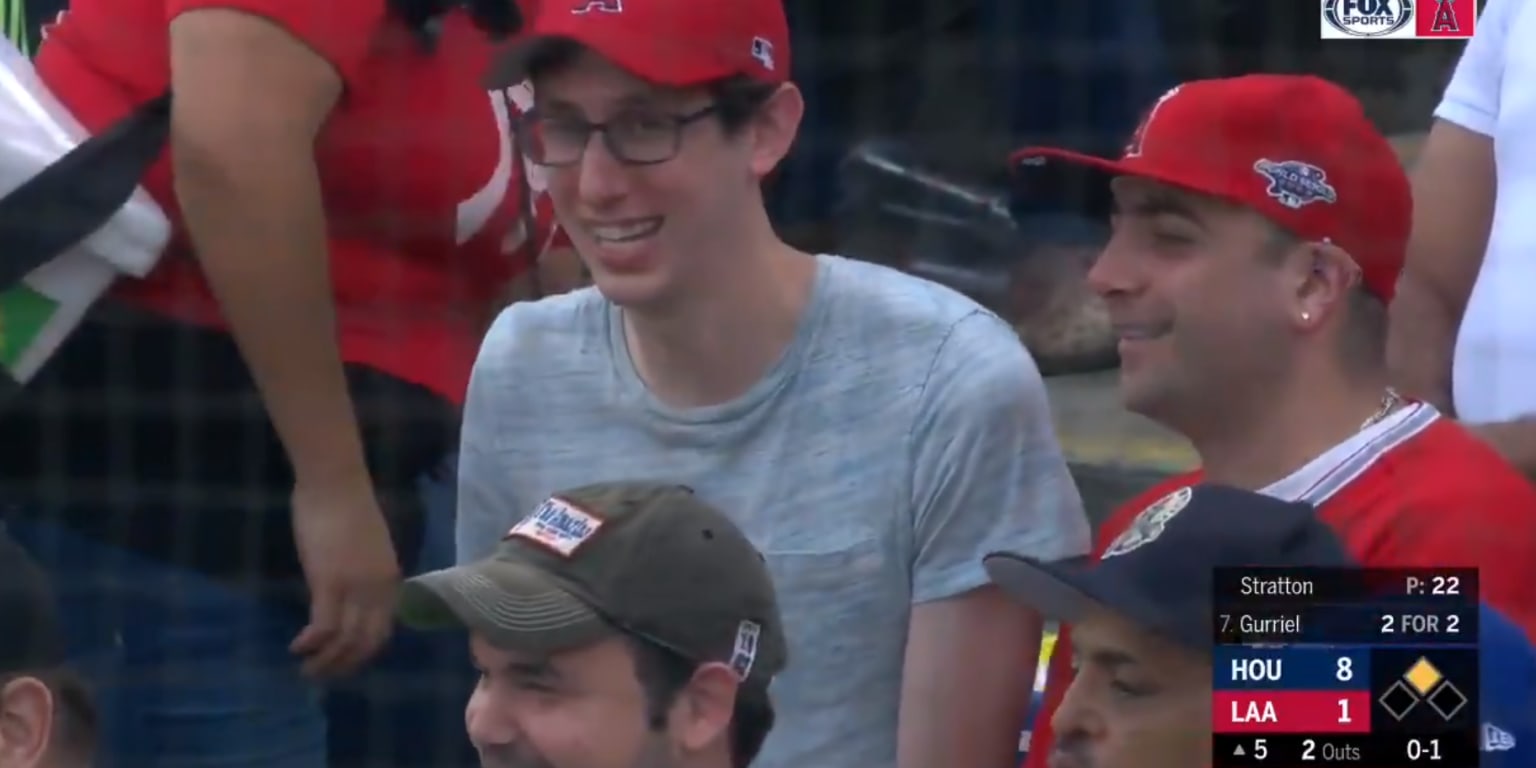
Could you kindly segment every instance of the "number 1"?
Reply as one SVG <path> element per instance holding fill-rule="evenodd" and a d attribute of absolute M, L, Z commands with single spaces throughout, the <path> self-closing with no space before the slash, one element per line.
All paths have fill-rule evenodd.
<path fill-rule="evenodd" d="M 1339 699 L 1338 703 L 1340 707 L 1340 715 L 1337 722 L 1341 724 L 1348 724 L 1352 722 L 1349 712 L 1349 699 Z"/>

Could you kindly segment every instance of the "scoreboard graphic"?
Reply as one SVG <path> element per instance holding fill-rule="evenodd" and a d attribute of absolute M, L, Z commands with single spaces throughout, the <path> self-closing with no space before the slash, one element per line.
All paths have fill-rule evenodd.
<path fill-rule="evenodd" d="M 1420 765 L 1448 768 L 1477 768 L 1479 759 L 1477 575 L 1475 569 L 1245 569 L 1219 569 L 1215 589 L 1213 693 L 1214 768 L 1249 766 L 1342 765 L 1389 768 Z"/>

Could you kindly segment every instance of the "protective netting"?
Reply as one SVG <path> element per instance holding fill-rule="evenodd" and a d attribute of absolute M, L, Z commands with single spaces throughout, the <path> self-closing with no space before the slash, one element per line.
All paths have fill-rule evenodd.
<path fill-rule="evenodd" d="M 1412 156 L 1461 46 L 1457 42 L 1320 42 L 1316 4 L 1291 0 L 1099 0 L 1061 4 L 1015 0 L 789 0 L 795 79 L 807 96 L 807 114 L 796 149 L 769 187 L 769 205 L 785 237 L 802 246 L 891 263 L 964 290 L 1012 319 L 1048 375 L 1062 441 L 1094 517 L 1168 472 L 1189 466 L 1194 460 L 1182 441 L 1120 410 L 1115 400 L 1113 339 L 1081 278 L 1103 233 L 1101 222 L 1077 219 L 1049 209 L 1019 209 L 1011 193 L 1004 158 L 1013 147 L 1048 142 L 1112 155 L 1155 95 L 1181 80 L 1256 72 L 1306 72 L 1338 80 L 1359 95 L 1376 123 Z M 380 663 L 327 693 L 334 765 L 469 765 L 475 762 L 464 741 L 462 706 L 472 680 L 460 643 L 411 635 L 399 638 Z M 451 466 L 422 478 L 427 525 L 415 540 L 418 569 L 451 562 Z M 115 587 L 112 573 L 102 573 L 95 629 L 109 632 L 156 632 L 158 610 L 200 610 L 194 599 L 158 609 Z M 59 10 L 46 0 L 0 0 L 0 26 L 28 52 L 38 45 L 38 28 Z M 213 686 L 237 684 L 281 662 L 252 653 L 248 668 L 204 681 Z M 232 511 L 270 504 L 267 487 L 217 501 Z M 255 619 L 229 613 L 209 615 L 214 624 L 264 632 Z M 258 532 L 249 538 L 254 561 L 286 543 Z M 126 695 L 153 697 L 158 679 L 136 679 Z M 104 350 L 130 366 L 140 350 Z M 113 736 L 143 724 L 106 723 Z M 1051 239 L 1031 238 L 1034 223 L 1055 233 Z M 218 670 L 194 668 L 181 674 L 218 676 Z M 234 634 L 218 633 L 199 642 L 217 643 Z M 111 391 L 96 393 L 103 405 L 115 402 Z M 147 354 L 174 364 L 163 349 Z"/>

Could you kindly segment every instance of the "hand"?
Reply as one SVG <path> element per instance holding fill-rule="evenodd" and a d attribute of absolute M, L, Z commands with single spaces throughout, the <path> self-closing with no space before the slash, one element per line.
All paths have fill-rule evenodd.
<path fill-rule="evenodd" d="M 327 678 L 347 674 L 370 659 L 385 644 L 393 628 L 396 594 L 400 579 L 398 563 L 385 519 L 371 488 L 361 482 L 354 487 L 342 488 L 295 486 L 292 501 L 295 542 L 310 593 L 310 621 L 289 647 L 291 652 L 305 657 L 303 671 L 308 677 Z"/>

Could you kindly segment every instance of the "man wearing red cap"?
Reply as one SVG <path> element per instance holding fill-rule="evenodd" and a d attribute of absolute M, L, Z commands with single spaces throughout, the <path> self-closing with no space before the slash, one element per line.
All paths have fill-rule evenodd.
<path fill-rule="evenodd" d="M 1187 83 L 1167 93 L 1152 107 L 1120 160 L 1112 161 L 1043 148 L 1023 149 L 1014 159 L 1036 190 L 1046 179 L 1107 183 L 1114 206 L 1112 237 L 1088 276 L 1118 329 L 1122 396 L 1127 407 L 1184 434 L 1200 454 L 1204 468 L 1169 479 L 1123 507 L 1098 531 L 1095 552 L 1155 521 L 1142 518 L 1161 498 L 1204 480 L 1314 504 L 1360 560 L 1371 566 L 1475 566 L 1481 568 L 1480 596 L 1536 633 L 1536 608 L 1526 591 L 1536 580 L 1536 490 L 1484 443 L 1427 404 L 1407 400 L 1388 388 L 1384 358 L 1386 314 L 1403 261 L 1413 206 L 1407 180 L 1388 142 L 1372 127 L 1358 101 L 1337 85 L 1313 77 L 1256 75 Z M 1069 637 L 1064 636 L 1051 663 L 1042 719 L 1035 731 L 1027 765 L 1038 766 L 1062 746 L 1049 722 L 1072 675 Z M 1108 738 L 1089 730 L 1061 738 Z M 1056 764 L 1072 765 L 1071 751 L 1063 751 Z M 1062 164 L 1078 169 L 1074 177 L 1060 174 Z"/>
<path fill-rule="evenodd" d="M 807 765 L 987 768 L 1012 764 L 1030 692 L 1010 683 L 1033 671 L 1036 660 L 1016 652 L 1041 640 L 1041 621 L 992 587 L 980 562 L 985 552 L 1019 547 L 1051 560 L 1086 554 L 1089 529 L 1056 440 L 1038 370 L 1010 327 L 997 316 L 949 289 L 876 265 L 793 250 L 774 234 L 760 187 L 788 153 L 803 114 L 801 93 L 788 79 L 791 51 L 779 0 L 544 0 L 526 33 L 500 63 L 493 85 L 530 78 L 536 98 L 518 128 L 530 160 L 546 169 L 552 205 L 594 278 L 595 288 L 510 308 L 498 319 L 481 348 L 468 395 L 460 465 L 457 557 L 470 562 L 490 553 L 521 511 L 561 488 L 622 479 L 659 479 L 685 484 L 736 521 L 765 557 L 781 600 L 792 661 L 772 689 L 780 720 L 759 761 L 770 768 Z"/>

